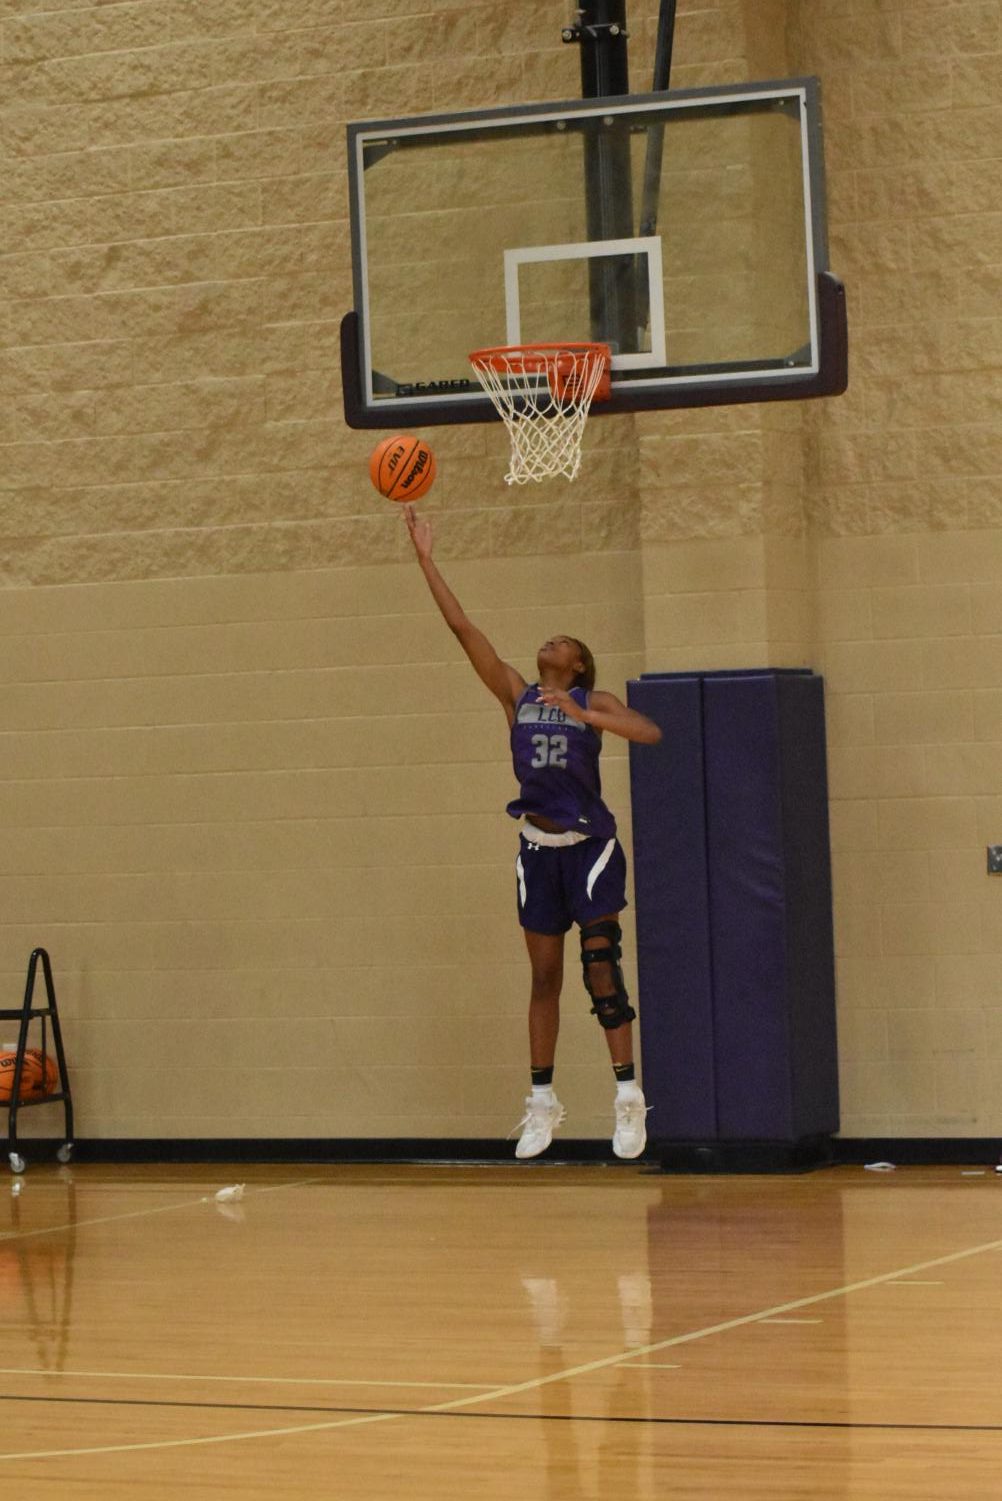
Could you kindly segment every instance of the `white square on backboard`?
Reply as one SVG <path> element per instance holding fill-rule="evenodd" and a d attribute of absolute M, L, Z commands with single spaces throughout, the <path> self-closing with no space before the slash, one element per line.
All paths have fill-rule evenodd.
<path fill-rule="evenodd" d="M 534 263 L 629 255 L 645 258 L 647 267 L 649 318 L 651 349 L 646 352 L 613 355 L 610 367 L 614 370 L 657 368 L 667 365 L 661 239 L 657 236 L 516 248 L 504 251 L 504 266 L 507 339 L 509 345 L 522 344 L 519 278 L 520 267 Z"/>

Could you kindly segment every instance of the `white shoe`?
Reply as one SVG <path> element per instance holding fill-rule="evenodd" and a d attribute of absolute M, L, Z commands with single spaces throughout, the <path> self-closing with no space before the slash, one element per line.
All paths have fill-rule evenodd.
<path fill-rule="evenodd" d="M 646 1119 L 647 1109 L 644 1095 L 639 1086 L 635 1085 L 632 1090 L 618 1094 L 615 1103 L 615 1129 L 612 1143 L 615 1156 L 624 1159 L 634 1159 L 642 1154 L 646 1145 Z"/>
<path fill-rule="evenodd" d="M 522 1159 L 535 1157 L 547 1149 L 551 1143 L 554 1130 L 564 1121 L 566 1112 L 554 1094 L 548 1097 L 532 1095 L 526 1098 L 526 1113 L 515 1129 L 522 1132 L 515 1149 L 515 1158 Z"/>

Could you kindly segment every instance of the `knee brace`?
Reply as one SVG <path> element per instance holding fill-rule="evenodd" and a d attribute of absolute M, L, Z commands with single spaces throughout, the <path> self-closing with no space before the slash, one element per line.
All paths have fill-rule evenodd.
<path fill-rule="evenodd" d="M 617 922 L 594 922 L 580 927 L 584 985 L 593 1002 L 591 1011 L 604 1029 L 613 1030 L 635 1019 L 636 1013 L 630 1005 L 620 964 L 622 930 Z M 597 995 L 592 982 L 591 969 L 596 964 L 608 964 L 614 989 L 611 994 Z M 604 947 L 587 948 L 584 941 L 590 938 L 601 938 L 607 941 Z"/>

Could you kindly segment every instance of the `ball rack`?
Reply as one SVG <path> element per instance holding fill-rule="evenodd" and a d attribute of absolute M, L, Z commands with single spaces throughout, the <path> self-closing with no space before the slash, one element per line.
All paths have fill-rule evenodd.
<path fill-rule="evenodd" d="M 25 1172 L 26 1161 L 19 1148 L 16 1120 L 21 1109 L 61 1102 L 64 1108 L 64 1139 L 56 1154 L 59 1163 L 69 1163 L 73 1149 L 73 1115 L 72 1100 L 59 1020 L 56 995 L 49 956 L 45 948 L 35 948 L 29 958 L 23 1004 L 17 1009 L 0 1009 L 0 1020 L 18 1020 L 19 1026 L 10 1101 L 0 1101 L 0 1107 L 8 1110 L 7 1148 L 9 1165 L 14 1174 Z M 19 1095 L 31 1022 L 40 1019 L 42 1032 L 43 1077 L 45 1076 L 44 1061 L 47 1056 L 48 1027 L 51 1026 L 58 1076 L 56 1088 L 35 1098 L 20 1099 Z M 41 964 L 47 1003 L 43 1006 L 33 1004 L 38 965 Z"/>

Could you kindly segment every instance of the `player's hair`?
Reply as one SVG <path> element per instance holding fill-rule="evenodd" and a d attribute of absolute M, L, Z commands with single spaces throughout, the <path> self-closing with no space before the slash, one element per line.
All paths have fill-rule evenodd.
<path fill-rule="evenodd" d="M 569 638 L 577 646 L 583 665 L 583 670 L 577 674 L 572 684 L 573 687 L 582 687 L 589 692 L 594 689 L 596 677 L 596 668 L 593 656 L 588 646 L 577 638 Z"/>

